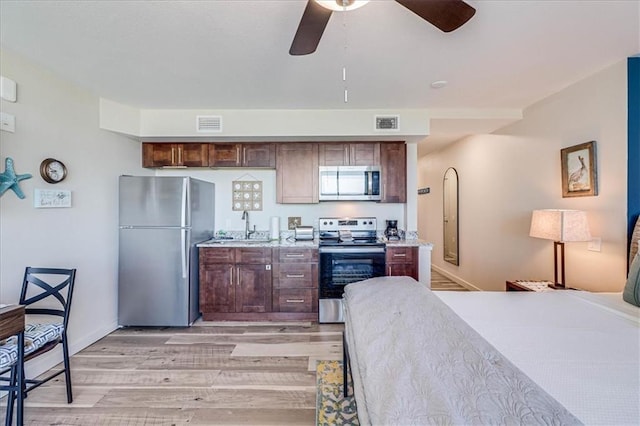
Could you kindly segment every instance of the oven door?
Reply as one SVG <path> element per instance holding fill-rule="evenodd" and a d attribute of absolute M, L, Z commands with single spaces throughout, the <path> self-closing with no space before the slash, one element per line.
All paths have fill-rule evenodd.
<path fill-rule="evenodd" d="M 342 297 L 346 284 L 374 277 L 385 275 L 385 247 L 357 246 L 341 247 L 336 245 L 329 247 L 319 247 L 320 264 L 319 269 L 319 323 L 340 323 L 344 322 L 342 303 Z"/>

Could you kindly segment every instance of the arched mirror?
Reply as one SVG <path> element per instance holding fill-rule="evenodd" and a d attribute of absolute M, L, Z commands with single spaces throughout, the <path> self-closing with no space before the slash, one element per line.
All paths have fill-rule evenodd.
<path fill-rule="evenodd" d="M 444 238 L 443 242 L 444 260 L 455 265 L 459 265 L 458 238 L 458 178 L 457 171 L 453 168 L 448 168 L 444 174 L 443 185 L 443 220 Z"/>

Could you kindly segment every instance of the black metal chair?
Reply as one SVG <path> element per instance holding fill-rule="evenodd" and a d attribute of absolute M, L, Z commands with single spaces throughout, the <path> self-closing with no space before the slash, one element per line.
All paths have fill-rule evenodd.
<path fill-rule="evenodd" d="M 26 267 L 19 304 L 25 305 L 25 314 L 32 316 L 47 316 L 60 317 L 62 322 L 44 322 L 40 323 L 32 322 L 34 318 L 27 318 L 24 334 L 24 361 L 21 367 L 25 385 L 25 397 L 32 390 L 63 373 L 65 374 L 67 400 L 68 404 L 73 401 L 69 359 L 69 352 L 67 335 L 69 316 L 76 272 L 76 269 L 47 268 Z M 55 348 L 58 344 L 62 344 L 63 364 L 65 368 L 40 379 L 29 379 L 24 376 L 24 363 Z M 12 405 L 16 395 L 10 392 L 7 403 Z M 4 370 L 0 374 L 4 374 L 9 370 Z"/>
<path fill-rule="evenodd" d="M 23 426 L 24 379 L 22 366 L 24 358 L 24 331 L 25 327 L 24 314 L 24 306 L 9 306 L 0 309 L 0 368 L 10 372 L 10 378 L 2 378 L 2 382 L 9 382 L 6 384 L 0 384 L 0 390 L 8 392 L 13 398 L 7 397 L 7 405 L 5 417 L 5 426 L 11 426 L 13 418 L 13 409 L 14 401 L 17 401 L 16 420 L 17 426 Z"/>

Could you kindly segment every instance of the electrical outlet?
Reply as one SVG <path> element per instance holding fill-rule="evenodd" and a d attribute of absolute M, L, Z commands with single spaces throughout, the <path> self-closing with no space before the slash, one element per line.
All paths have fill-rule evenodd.
<path fill-rule="evenodd" d="M 290 230 L 294 230 L 296 227 L 301 225 L 301 217 L 288 217 L 288 229 Z"/>

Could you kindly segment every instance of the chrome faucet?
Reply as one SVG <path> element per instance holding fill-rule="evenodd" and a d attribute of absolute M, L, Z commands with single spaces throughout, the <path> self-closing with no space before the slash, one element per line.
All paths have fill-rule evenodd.
<path fill-rule="evenodd" d="M 256 231 L 256 227 L 254 224 L 253 230 L 250 230 L 249 219 L 249 215 L 247 211 L 245 210 L 242 215 L 242 220 L 246 221 L 245 222 L 245 239 L 249 239 L 251 234 L 255 233 Z"/>

